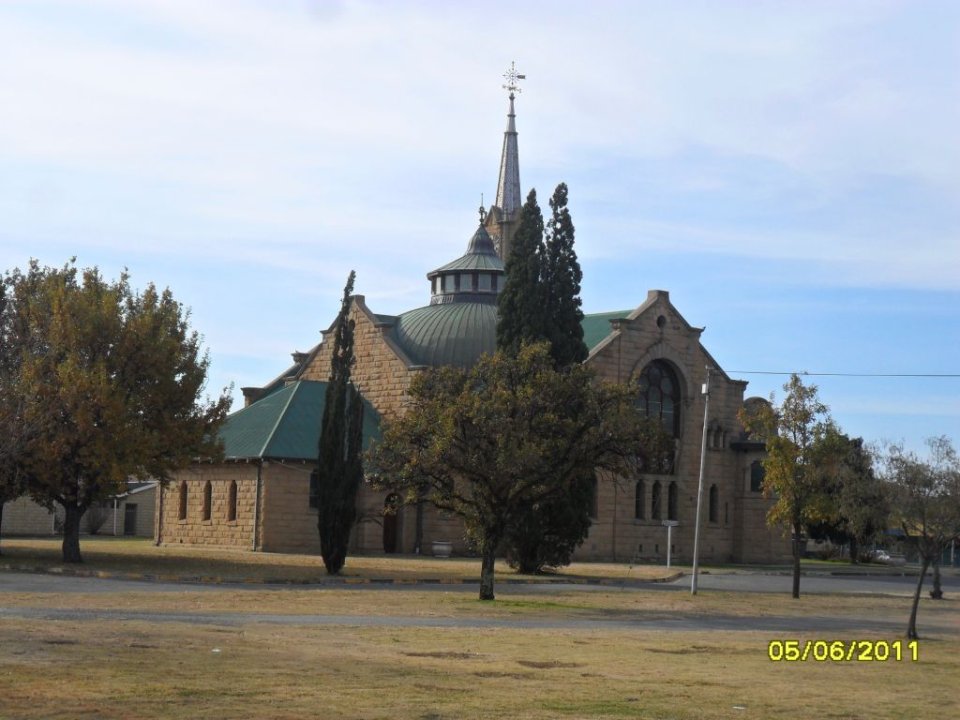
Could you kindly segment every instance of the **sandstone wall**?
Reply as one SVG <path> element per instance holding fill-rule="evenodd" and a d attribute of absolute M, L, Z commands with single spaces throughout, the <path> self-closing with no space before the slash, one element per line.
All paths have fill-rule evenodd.
<path fill-rule="evenodd" d="M 692 561 L 705 401 L 700 388 L 706 380 L 706 367 L 711 367 L 708 438 L 703 487 L 700 559 L 711 562 L 721 562 L 774 559 L 778 553 L 776 539 L 764 524 L 767 501 L 749 494 L 749 478 L 744 492 L 744 456 L 730 446 L 741 432 L 737 414 L 742 405 L 746 383 L 726 377 L 700 343 L 701 330 L 690 326 L 671 305 L 667 292 L 651 291 L 645 303 L 627 319 L 613 322 L 614 335 L 596 348 L 587 362 L 603 380 L 624 382 L 639 375 L 654 359 L 670 364 L 681 385 L 681 416 L 675 472 L 669 475 L 646 474 L 617 480 L 606 476 L 598 484 L 598 516 L 588 538 L 576 554 L 577 559 L 638 560 L 666 560 L 667 530 L 651 513 L 653 485 L 659 481 L 662 489 L 662 519 L 666 519 L 669 484 L 676 482 L 678 527 L 672 529 L 673 558 L 681 563 Z M 644 519 L 635 517 L 637 480 L 644 479 Z M 717 489 L 717 515 L 712 523 L 709 517 L 710 487 Z"/>
<path fill-rule="evenodd" d="M 161 492 L 160 500 L 157 504 L 155 525 L 158 533 L 157 539 L 160 544 L 188 544 L 253 549 L 254 510 L 257 490 L 257 463 L 225 463 L 214 465 L 198 464 L 177 473 Z M 228 520 L 230 482 L 237 482 L 236 520 Z M 211 511 L 209 520 L 203 520 L 203 492 L 207 481 L 211 483 Z M 181 483 L 187 486 L 186 518 L 179 518 Z"/>
<path fill-rule="evenodd" d="M 356 363 L 352 371 L 352 379 L 359 387 L 363 395 L 374 407 L 382 417 L 393 417 L 403 412 L 405 395 L 413 373 L 418 371 L 409 369 L 407 359 L 402 357 L 386 336 L 388 329 L 378 323 L 376 317 L 366 307 L 363 296 L 355 296 L 350 311 L 350 316 L 355 322 L 355 351 Z M 333 338 L 327 331 L 319 348 L 308 361 L 299 378 L 305 380 L 328 381 L 330 373 Z"/>

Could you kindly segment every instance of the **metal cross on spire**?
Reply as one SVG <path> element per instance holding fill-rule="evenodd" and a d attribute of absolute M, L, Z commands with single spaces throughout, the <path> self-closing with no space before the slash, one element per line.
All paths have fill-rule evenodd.
<path fill-rule="evenodd" d="M 515 61 L 512 61 L 509 70 L 502 75 L 508 83 L 502 86 L 509 91 L 512 99 L 514 93 L 522 92 L 518 84 L 518 80 L 524 80 L 526 76 L 517 72 L 515 66 Z"/>

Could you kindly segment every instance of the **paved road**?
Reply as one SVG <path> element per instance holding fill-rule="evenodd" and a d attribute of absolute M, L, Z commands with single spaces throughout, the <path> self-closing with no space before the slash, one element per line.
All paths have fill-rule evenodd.
<path fill-rule="evenodd" d="M 810 575 L 801 577 L 801 594 L 812 593 L 911 595 L 915 592 L 918 577 L 905 576 Z M 750 592 L 777 592 L 790 593 L 792 589 L 792 576 L 754 573 L 732 574 L 701 574 L 698 580 L 698 588 L 706 590 L 720 590 Z M 960 577 L 952 575 L 941 578 L 944 592 L 960 592 Z M 688 576 L 664 585 L 671 588 L 690 589 L 690 580 Z M 929 590 L 931 581 L 928 575 L 923 586 Z"/>
<path fill-rule="evenodd" d="M 418 585 L 404 584 L 391 585 L 365 584 L 354 585 L 334 584 L 302 585 L 225 584 L 182 583 L 124 580 L 11 572 L 0 572 L 0 605 L 3 592 L 60 593 L 203 592 L 228 589 L 253 592 L 266 589 L 281 590 L 351 590 L 362 591 L 371 589 L 448 591 L 461 589 L 472 592 L 479 590 L 476 584 L 453 585 L 436 583 Z M 812 575 L 801 578 L 801 593 L 912 595 L 918 578 L 905 576 Z M 752 572 L 727 574 L 701 574 L 698 583 L 700 590 L 790 593 L 792 586 L 792 576 Z M 690 591 L 690 576 L 685 576 L 670 583 L 631 583 L 625 586 L 571 584 L 552 582 L 537 584 L 519 584 L 499 583 L 496 589 L 499 594 L 555 593 L 561 591 L 602 592 L 637 589 L 660 591 Z M 944 575 L 942 582 L 945 593 L 960 593 L 960 574 Z M 925 580 L 925 589 L 930 589 L 930 577 Z"/>
<path fill-rule="evenodd" d="M 812 616 L 800 617 L 742 617 L 673 612 L 602 611 L 592 616 L 555 619 L 340 615 L 280 615 L 221 612 L 204 613 L 139 611 L 114 609 L 106 610 L 50 609 L 38 605 L 30 607 L 4 607 L 3 592 L 52 593 L 207 592 L 214 591 L 257 592 L 265 587 L 248 585 L 216 586 L 182 583 L 160 583 L 0 572 L 0 618 L 36 618 L 76 622 L 87 620 L 174 622 L 224 626 L 235 626 L 253 623 L 296 625 L 332 625 L 366 627 L 428 627 L 607 630 L 613 631 L 634 630 L 680 631 L 691 630 L 761 631 L 773 633 L 828 633 L 856 631 L 881 636 L 897 636 L 903 632 L 904 617 L 837 618 Z M 801 592 L 910 594 L 916 578 L 826 577 L 804 577 Z M 746 573 L 733 575 L 705 575 L 701 577 L 700 588 L 751 592 L 768 591 L 789 592 L 791 577 Z M 546 594 L 568 589 L 577 591 L 620 590 L 606 586 L 545 584 L 536 585 L 499 585 L 498 595 L 538 592 Z M 476 586 L 314 585 L 316 591 L 341 589 L 360 592 L 373 588 L 401 591 L 423 589 L 476 591 Z M 689 592 L 689 577 L 673 582 L 621 588 L 624 593 L 650 589 L 660 592 Z M 923 622 L 925 632 L 958 632 L 960 620 L 956 614 Z M 950 577 L 945 582 L 947 592 L 960 592 L 960 578 Z"/>

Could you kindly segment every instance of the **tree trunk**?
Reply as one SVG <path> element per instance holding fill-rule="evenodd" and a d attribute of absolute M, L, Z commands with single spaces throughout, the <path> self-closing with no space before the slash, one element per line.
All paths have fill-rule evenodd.
<path fill-rule="evenodd" d="M 80 525 L 84 510 L 74 503 L 64 504 L 65 516 L 62 547 L 63 559 L 64 563 L 83 563 L 80 551 Z"/>
<path fill-rule="evenodd" d="M 859 561 L 859 547 L 857 541 L 854 536 L 850 541 L 850 563 L 856 565 Z"/>
<path fill-rule="evenodd" d="M 929 565 L 929 559 L 924 555 L 922 558 L 921 569 L 913 600 L 907 633 L 908 639 L 915 640 L 919 638 L 916 628 L 916 621 L 918 606 L 925 574 Z"/>
<path fill-rule="evenodd" d="M 2 523 L 4 503 L 3 501 L 0 501 L 0 537 L 2 537 Z M 0 555 L 2 555 L 2 552 L 0 552 Z"/>
<path fill-rule="evenodd" d="M 941 584 L 940 563 L 941 555 L 939 552 L 933 562 L 933 588 L 930 592 L 931 599 L 943 599 L 943 594 Z"/>
<path fill-rule="evenodd" d="M 800 598 L 800 561 L 801 533 L 802 527 L 800 523 L 795 523 L 793 530 L 794 534 L 793 549 L 793 574 L 792 597 L 796 599 Z"/>
<path fill-rule="evenodd" d="M 494 600 L 494 572 L 496 549 L 499 541 L 488 537 L 484 541 L 481 554 L 482 560 L 479 600 Z"/>

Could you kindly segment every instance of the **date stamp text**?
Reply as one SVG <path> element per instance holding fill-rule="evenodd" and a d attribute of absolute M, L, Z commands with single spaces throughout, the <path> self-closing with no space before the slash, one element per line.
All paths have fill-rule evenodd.
<path fill-rule="evenodd" d="M 768 641 L 768 658 L 774 662 L 801 662 L 805 661 L 826 662 L 868 662 L 911 661 L 915 662 L 919 660 L 919 643 L 916 639 L 911 641 L 861 640 L 812 640 L 785 639 Z"/>

